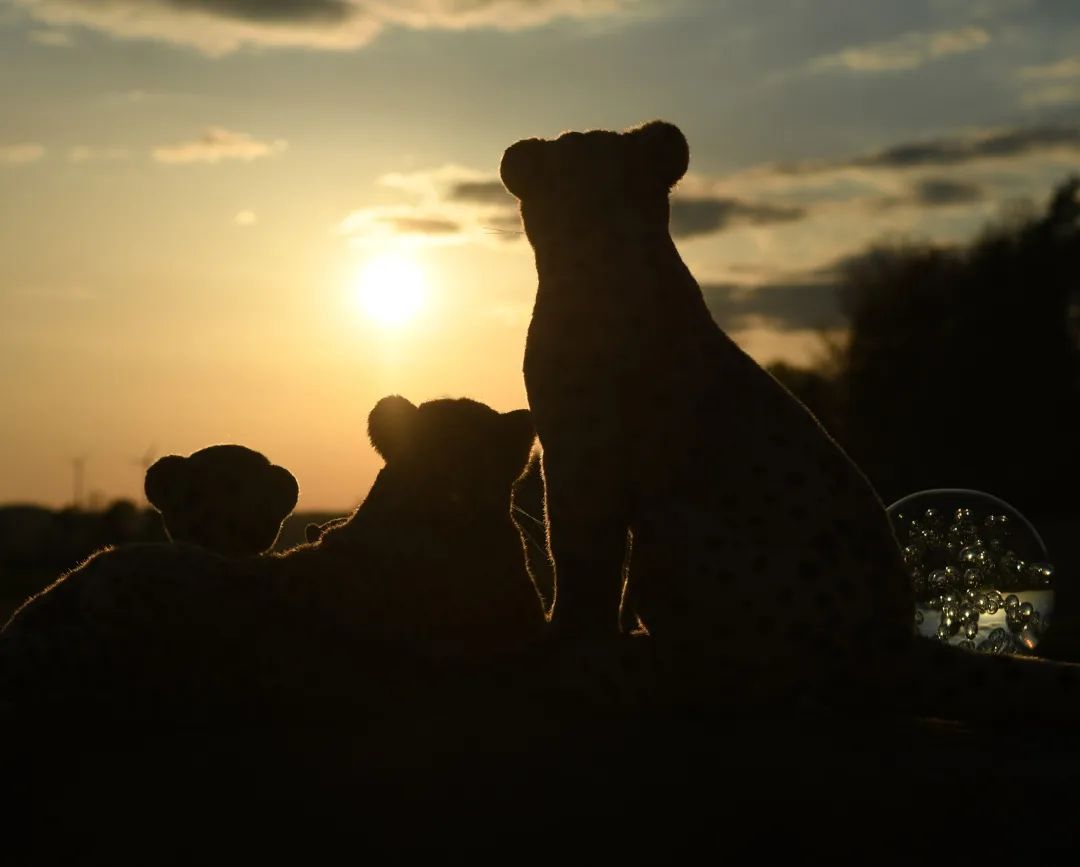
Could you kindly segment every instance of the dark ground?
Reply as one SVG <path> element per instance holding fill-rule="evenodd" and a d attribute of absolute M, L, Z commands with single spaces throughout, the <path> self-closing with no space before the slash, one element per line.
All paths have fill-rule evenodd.
<path fill-rule="evenodd" d="M 62 863 L 60 855 L 77 853 L 77 863 L 218 863 L 225 860 L 316 863 L 410 860 L 419 854 L 451 863 L 580 863 L 586 853 L 602 862 L 702 863 L 749 859 L 762 864 L 795 857 L 797 863 L 854 859 L 866 864 L 1043 862 L 1048 853 L 1077 852 L 1076 789 L 1080 776 L 1080 747 L 1074 733 L 971 732 L 931 723 L 818 724 L 774 719 L 750 724 L 686 716 L 657 719 L 596 720 L 591 726 L 517 742 L 500 729 L 484 748 L 439 736 L 437 720 L 417 731 L 413 749 L 388 750 L 379 745 L 378 726 L 366 732 L 329 727 L 280 731 L 136 733 L 88 744 L 78 722 L 47 751 L 6 757 L 4 789 L 11 795 L 5 864 Z"/>
<path fill-rule="evenodd" d="M 53 721 L 33 731 L 7 732 L 0 747 L 0 864 L 322 863 L 411 861 L 418 855 L 455 863 L 577 863 L 586 856 L 610 863 L 799 859 L 794 863 L 855 859 L 867 864 L 996 862 L 1021 858 L 1030 864 L 1047 862 L 1049 853 L 1079 852 L 1080 737 L 1068 730 L 975 730 L 926 721 L 784 718 L 738 721 L 715 711 L 579 719 L 571 722 L 479 718 L 468 708 L 443 705 L 406 719 L 342 718 L 315 724 L 200 729 L 99 726 L 92 715 Z M 1039 523 L 1061 579 L 1055 623 L 1041 649 L 1048 656 L 1080 660 L 1080 600 L 1076 600 L 1078 521 Z M 306 522 L 334 516 L 294 516 L 293 535 L 302 535 Z"/>

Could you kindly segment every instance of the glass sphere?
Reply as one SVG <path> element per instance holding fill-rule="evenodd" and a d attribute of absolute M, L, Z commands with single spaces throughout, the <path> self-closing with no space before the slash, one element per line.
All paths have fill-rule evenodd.
<path fill-rule="evenodd" d="M 1054 607 L 1054 569 L 1044 543 L 1034 526 L 1013 506 L 987 493 L 968 489 L 935 489 L 916 492 L 900 499 L 887 509 L 915 590 L 916 606 L 914 625 L 917 634 L 986 653 L 1024 653 L 1033 651 L 1048 627 Z M 956 604 L 958 591 L 972 601 Z"/>

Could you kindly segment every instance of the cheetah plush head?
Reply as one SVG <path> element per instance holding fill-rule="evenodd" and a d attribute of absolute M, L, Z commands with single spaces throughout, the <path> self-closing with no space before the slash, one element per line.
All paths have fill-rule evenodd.
<path fill-rule="evenodd" d="M 297 481 L 286 469 L 273 464 L 260 453 L 239 445 L 215 445 L 196 452 L 187 458 L 173 455 L 162 458 L 149 468 L 144 482 L 147 500 L 160 511 L 169 537 L 175 541 L 193 543 L 220 554 L 233 557 L 253 556 L 271 549 L 278 536 L 283 522 L 299 499 Z"/>
<path fill-rule="evenodd" d="M 478 525 L 508 518 L 512 485 L 527 463 L 535 437 L 531 416 L 526 409 L 503 413 L 470 399 L 439 399 L 415 405 L 401 396 L 388 396 L 379 401 L 369 415 L 368 430 L 372 445 L 385 462 L 369 493 L 352 518 L 309 531 L 309 542 L 321 534 L 324 545 L 354 540 L 360 531 L 382 532 L 376 528 L 440 527 Z"/>
<path fill-rule="evenodd" d="M 533 246 L 550 238 L 571 237 L 618 228 L 626 232 L 666 232 L 669 217 L 668 192 L 686 172 L 690 153 L 685 137 L 677 127 L 664 121 L 653 121 L 621 133 L 608 131 L 566 132 L 554 140 L 532 139 L 520 140 L 505 151 L 500 168 L 501 178 L 508 191 L 520 200 L 525 229 Z"/>

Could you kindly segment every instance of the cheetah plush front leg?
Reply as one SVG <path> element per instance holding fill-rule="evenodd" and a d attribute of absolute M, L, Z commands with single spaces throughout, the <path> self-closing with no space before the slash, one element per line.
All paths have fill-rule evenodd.
<path fill-rule="evenodd" d="M 623 568 L 626 554 L 627 524 L 607 464 L 609 460 L 563 443 L 545 447 L 542 461 L 545 480 L 548 543 L 555 571 L 555 595 L 551 621 L 561 634 L 575 636 L 609 636 L 618 629 L 619 602 L 623 588 Z"/>
<path fill-rule="evenodd" d="M 524 367 L 526 385 L 541 446 L 548 542 L 555 575 L 555 594 L 551 620 L 561 635 L 609 637 L 617 631 L 629 518 L 623 468 L 625 435 L 617 421 L 620 415 L 615 394 L 583 373 L 602 363 L 582 341 L 558 339 L 572 323 L 566 317 L 547 317 L 541 308 L 530 327 Z"/>

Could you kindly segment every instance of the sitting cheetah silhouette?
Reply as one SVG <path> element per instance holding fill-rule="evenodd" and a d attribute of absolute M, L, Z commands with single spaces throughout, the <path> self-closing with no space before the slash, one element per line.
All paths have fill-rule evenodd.
<path fill-rule="evenodd" d="M 719 329 L 669 233 L 669 192 L 688 169 L 689 147 L 681 131 L 670 123 L 655 121 L 627 131 L 566 132 L 553 140 L 525 139 L 505 150 L 500 173 L 507 190 L 519 199 L 524 228 L 535 254 L 538 288 L 523 359 L 526 389 L 542 452 L 548 546 L 556 577 L 552 623 L 560 637 L 586 643 L 617 632 L 621 599 L 628 592 L 659 657 L 689 694 L 714 694 L 723 675 L 730 696 L 765 705 L 811 699 L 868 707 L 929 702 L 935 711 L 963 715 L 984 710 L 987 680 L 1004 678 L 1018 703 L 997 708 L 1003 713 L 1059 713 L 1061 694 L 1080 691 L 1077 668 L 945 651 L 913 637 L 914 597 L 884 507 L 868 480 L 802 404 Z M 1066 700 L 1075 719 L 1080 694 Z"/>

